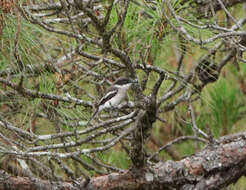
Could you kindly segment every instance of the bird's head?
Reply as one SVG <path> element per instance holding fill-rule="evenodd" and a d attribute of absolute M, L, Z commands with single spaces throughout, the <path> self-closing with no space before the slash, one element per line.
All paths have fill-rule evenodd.
<path fill-rule="evenodd" d="M 114 83 L 114 85 L 116 88 L 120 88 L 121 90 L 121 88 L 128 89 L 133 83 L 137 83 L 137 80 L 135 80 L 127 78 L 123 77 L 125 78 L 121 78 L 117 79 Z"/>

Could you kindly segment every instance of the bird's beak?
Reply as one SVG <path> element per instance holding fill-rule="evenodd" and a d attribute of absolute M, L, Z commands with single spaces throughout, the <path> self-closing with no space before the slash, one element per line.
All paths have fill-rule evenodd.
<path fill-rule="evenodd" d="M 133 83 L 138 83 L 138 80 L 136 79 L 130 81 Z"/>

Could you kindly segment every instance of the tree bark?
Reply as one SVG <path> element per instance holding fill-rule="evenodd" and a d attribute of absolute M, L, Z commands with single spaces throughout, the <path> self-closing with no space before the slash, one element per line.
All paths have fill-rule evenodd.
<path fill-rule="evenodd" d="M 2 171 L 0 173 L 0 190 L 5 190 L 9 189 L 14 190 L 20 189 L 24 190 L 37 189 L 67 189 L 104 190 L 123 189 L 132 190 L 141 189 L 145 190 L 150 189 L 175 189 L 188 190 L 192 189 L 201 190 L 220 189 L 229 185 L 237 181 L 242 176 L 246 175 L 246 169 L 245 165 L 246 157 L 246 132 L 223 137 L 219 139 L 219 143 L 215 145 L 208 145 L 199 153 L 183 159 L 179 161 L 172 161 L 162 162 L 152 165 L 146 165 L 145 167 L 138 169 L 130 169 L 120 173 L 112 173 L 108 175 L 98 177 L 94 177 L 87 183 L 84 181 L 78 181 L 77 184 L 70 182 L 54 182 L 36 179 L 31 179 L 24 177 L 19 177 L 9 176 L 6 172 Z"/>

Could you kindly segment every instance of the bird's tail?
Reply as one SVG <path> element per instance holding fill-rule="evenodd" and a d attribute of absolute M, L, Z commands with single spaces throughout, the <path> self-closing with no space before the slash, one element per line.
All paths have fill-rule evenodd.
<path fill-rule="evenodd" d="M 92 120 L 96 117 L 99 111 L 99 109 L 97 109 L 93 114 L 89 120 L 88 119 L 87 125 L 89 125 Z"/>

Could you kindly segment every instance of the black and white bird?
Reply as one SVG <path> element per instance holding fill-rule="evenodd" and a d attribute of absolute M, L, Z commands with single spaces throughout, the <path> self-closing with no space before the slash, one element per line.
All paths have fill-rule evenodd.
<path fill-rule="evenodd" d="M 92 116 L 87 123 L 87 125 L 96 117 L 98 113 L 99 113 L 103 110 L 109 108 L 113 108 L 117 107 L 126 96 L 127 95 L 127 91 L 129 88 L 133 83 L 137 83 L 137 80 L 133 80 L 128 78 L 120 78 L 116 80 L 113 85 L 109 87 L 105 94 L 100 100 L 97 106 L 96 110 Z"/>

